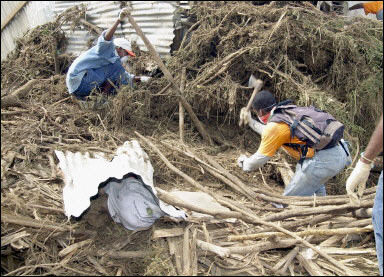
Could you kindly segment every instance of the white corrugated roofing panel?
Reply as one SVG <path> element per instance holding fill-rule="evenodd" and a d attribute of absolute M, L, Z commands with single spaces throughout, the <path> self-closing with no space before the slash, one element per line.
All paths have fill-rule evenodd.
<path fill-rule="evenodd" d="M 132 15 L 137 23 L 161 57 L 169 55 L 174 36 L 174 14 L 175 10 L 179 5 L 177 1 L 131 1 L 132 9 Z M 116 20 L 120 9 L 120 3 L 116 1 L 81 1 L 88 5 L 86 16 L 87 21 L 105 30 L 109 28 Z M 68 28 L 62 27 L 66 32 L 69 42 L 67 52 L 73 53 L 77 55 L 88 49 L 87 44 L 90 36 L 87 30 L 76 30 L 73 34 Z M 115 37 L 124 37 L 131 41 L 136 41 L 141 50 L 148 51 L 142 39 L 137 36 L 135 31 L 127 21 L 119 25 L 115 33 Z M 82 2 L 76 1 L 55 1 L 55 13 L 58 14 L 69 8 Z"/>
<path fill-rule="evenodd" d="M 29 30 L 39 25 L 46 23 L 54 19 L 53 8 L 53 1 L 29 1 L 14 17 L 5 27 L 1 32 L 1 60 L 5 59 L 9 52 L 15 49 L 15 40 L 21 37 Z M 1 16 L 2 20 L 13 14 L 13 12 L 19 5 L 21 1 L 1 1 Z"/>

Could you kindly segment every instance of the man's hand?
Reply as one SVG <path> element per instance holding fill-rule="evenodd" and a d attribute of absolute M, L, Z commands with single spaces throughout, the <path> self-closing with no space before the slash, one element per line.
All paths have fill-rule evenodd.
<path fill-rule="evenodd" d="M 243 169 L 243 163 L 246 158 L 247 160 L 247 156 L 243 154 L 241 154 L 237 160 L 237 165 L 241 168 Z"/>
<path fill-rule="evenodd" d="M 251 113 L 250 111 L 245 108 L 247 107 L 243 107 L 240 112 L 240 122 L 243 122 L 244 125 L 248 125 L 251 120 L 250 121 L 251 117 Z"/>
<path fill-rule="evenodd" d="M 363 163 L 363 162 L 359 160 L 354 169 L 349 177 L 346 182 L 346 189 L 347 193 L 349 196 L 352 204 L 357 205 L 359 205 L 359 198 L 363 195 L 370 172 L 371 168 L 370 164 Z M 354 191 L 357 190 L 357 192 Z"/>
<path fill-rule="evenodd" d="M 118 17 L 119 21 L 123 22 L 124 20 L 128 15 L 129 13 L 130 15 L 131 9 L 127 7 L 126 7 L 122 9 L 119 13 Z"/>

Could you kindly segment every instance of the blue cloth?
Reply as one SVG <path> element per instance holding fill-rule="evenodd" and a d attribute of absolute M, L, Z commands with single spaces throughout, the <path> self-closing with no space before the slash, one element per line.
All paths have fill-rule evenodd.
<path fill-rule="evenodd" d="M 382 21 L 383 19 L 383 9 L 379 10 L 376 14 L 376 17 L 377 19 Z"/>
<path fill-rule="evenodd" d="M 116 54 L 115 47 L 113 40 L 107 42 L 104 38 L 106 31 L 104 31 L 99 38 L 96 45 L 80 55 L 72 64 L 69 69 L 66 78 L 66 83 L 69 93 L 73 93 L 78 96 L 87 96 L 94 87 L 99 86 L 107 80 L 107 78 L 114 79 L 114 81 L 121 79 L 121 83 L 133 85 L 132 81 L 134 76 L 125 71 L 121 64 L 120 57 Z M 82 83 L 84 75 L 87 75 L 83 83 Z"/>
<path fill-rule="evenodd" d="M 326 194 L 325 183 L 330 179 L 335 176 L 347 166 L 351 164 L 351 155 L 347 156 L 344 150 L 340 144 L 335 145 L 337 146 L 325 150 L 317 151 L 313 157 L 305 159 L 302 164 L 298 163 L 296 167 L 296 171 L 289 185 L 286 187 L 283 195 L 288 196 L 311 196 L 315 194 L 318 196 L 325 196 Z M 342 142 L 346 150 L 349 152 L 347 143 Z"/>
<path fill-rule="evenodd" d="M 372 213 L 372 222 L 374 231 L 376 246 L 376 251 L 377 255 L 380 274 L 382 277 L 383 275 L 383 170 L 380 175 L 379 179 Z"/>

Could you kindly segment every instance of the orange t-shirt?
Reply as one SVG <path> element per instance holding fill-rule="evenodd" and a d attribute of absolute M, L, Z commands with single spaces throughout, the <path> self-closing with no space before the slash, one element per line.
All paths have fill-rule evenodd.
<path fill-rule="evenodd" d="M 380 10 L 384 9 L 383 8 L 383 1 L 377 1 L 373 2 L 363 3 L 364 11 L 366 15 L 370 13 L 375 14 Z"/>
<path fill-rule="evenodd" d="M 257 153 L 265 156 L 272 157 L 281 146 L 287 150 L 288 154 L 298 160 L 300 159 L 300 152 L 291 147 L 285 146 L 282 144 L 289 143 L 295 143 L 304 145 L 306 143 L 295 137 L 291 138 L 291 134 L 290 129 L 288 124 L 282 122 L 276 123 L 278 122 L 269 122 L 265 127 L 262 134 L 262 139 Z M 306 157 L 313 157 L 315 152 L 313 148 L 309 148 Z"/>

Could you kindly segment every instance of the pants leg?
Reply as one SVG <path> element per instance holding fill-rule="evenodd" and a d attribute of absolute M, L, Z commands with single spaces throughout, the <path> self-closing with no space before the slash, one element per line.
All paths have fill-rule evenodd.
<path fill-rule="evenodd" d="M 108 82 L 107 78 L 108 79 L 112 81 L 116 87 L 120 87 L 121 84 L 133 86 L 133 80 L 129 76 L 125 70 L 121 63 L 118 62 L 114 64 L 111 64 L 103 68 L 103 73 L 105 77 L 105 81 Z M 114 88 L 111 88 L 110 93 L 114 94 L 116 92 Z"/>
<path fill-rule="evenodd" d="M 122 84 L 128 84 L 133 86 L 133 81 L 123 67 L 120 62 L 117 62 L 113 64 L 112 63 L 102 67 L 95 69 L 88 69 L 86 74 L 85 74 L 79 87 L 74 93 L 78 97 L 82 97 L 89 96 L 90 92 L 95 88 L 100 88 L 103 84 L 107 84 L 109 78 L 118 88 Z M 115 93 L 115 89 L 113 88 L 109 91 L 111 94 Z"/>
<path fill-rule="evenodd" d="M 286 188 L 283 195 L 288 196 L 311 196 L 315 194 L 319 196 L 326 196 L 325 183 L 331 178 L 335 176 L 349 164 L 351 163 L 351 157 L 347 155 L 342 147 L 339 144 L 332 148 L 316 152 L 315 156 L 312 158 L 304 160 L 303 165 L 297 164 L 295 174 L 290 183 Z M 344 145 L 345 149 L 348 150 L 348 146 L 345 142 Z"/>
<path fill-rule="evenodd" d="M 372 222 L 374 231 L 376 246 L 376 251 L 377 255 L 380 274 L 382 277 L 383 275 L 383 170 L 379 178 L 378 185 L 375 198 L 372 214 Z"/>
<path fill-rule="evenodd" d="M 99 70 L 92 69 L 88 69 L 86 73 L 83 77 L 79 87 L 73 94 L 79 98 L 83 98 L 90 95 L 91 91 L 95 88 L 98 88 L 103 83 L 104 79 L 103 75 L 102 74 L 101 75 Z"/>
<path fill-rule="evenodd" d="M 383 9 L 379 10 L 376 14 L 376 18 L 379 20 L 383 21 Z"/>

